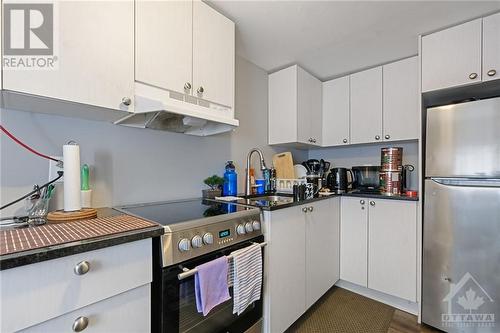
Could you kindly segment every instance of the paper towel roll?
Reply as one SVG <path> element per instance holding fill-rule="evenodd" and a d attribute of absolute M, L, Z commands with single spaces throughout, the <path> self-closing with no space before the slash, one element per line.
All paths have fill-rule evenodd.
<path fill-rule="evenodd" d="M 79 145 L 72 143 L 63 146 L 63 159 L 64 167 L 63 165 L 64 175 L 64 211 L 76 211 L 81 210 L 81 193 L 80 186 L 81 188 L 80 169 L 80 156 Z"/>

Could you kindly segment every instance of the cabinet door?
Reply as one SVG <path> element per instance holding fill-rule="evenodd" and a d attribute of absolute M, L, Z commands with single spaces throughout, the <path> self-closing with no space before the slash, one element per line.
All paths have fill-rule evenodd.
<path fill-rule="evenodd" d="M 344 145 L 349 143 L 349 113 L 350 105 L 349 76 L 344 77 L 328 81 L 323 83 L 322 100 L 323 100 L 322 109 L 322 146 L 329 146 Z"/>
<path fill-rule="evenodd" d="M 297 142 L 297 70 L 298 66 L 295 65 L 273 73 L 268 76 L 268 141 L 270 145 Z"/>
<path fill-rule="evenodd" d="M 162 1 L 138 0 L 136 4 L 135 45 L 135 76 L 135 80 L 162 88 L 182 93 L 186 84 L 192 85 L 192 19 L 193 15 L 192 10 L 193 3 L 189 1 Z M 190 94 L 190 89 L 185 91 Z"/>
<path fill-rule="evenodd" d="M 341 247 L 340 252 L 340 279 L 357 284 L 361 286 L 367 287 L 368 267 L 367 240 L 368 242 L 368 204 L 367 199 L 350 197 L 343 197 L 341 200 L 341 234 L 340 243 Z"/>
<path fill-rule="evenodd" d="M 483 18 L 483 54 L 482 52 L 483 60 L 483 74 L 482 79 L 485 81 L 500 79 L 500 13 L 499 13 Z"/>
<path fill-rule="evenodd" d="M 420 95 L 418 84 L 418 57 L 412 57 L 383 66 L 383 139 L 387 141 L 392 140 L 401 140 L 418 139 L 419 135 L 420 123 L 419 101 Z"/>
<path fill-rule="evenodd" d="M 339 278 L 339 243 L 340 237 L 339 233 L 340 207 L 340 198 L 338 197 L 317 202 L 309 205 L 313 209 L 306 214 L 306 309 L 312 305 L 332 287 Z"/>
<path fill-rule="evenodd" d="M 305 213 L 301 211 L 304 205 L 287 209 L 278 210 L 270 213 L 270 221 L 265 221 L 264 232 L 268 244 L 265 250 L 265 273 L 266 279 L 264 285 L 266 315 L 265 316 L 267 332 L 283 332 L 306 311 L 305 269 L 306 265 L 305 250 Z"/>
<path fill-rule="evenodd" d="M 100 332 L 104 333 L 113 332 L 150 332 L 151 328 L 151 296 L 150 285 L 148 284 L 104 300 L 65 314 L 37 325 L 30 327 L 22 331 L 27 333 L 36 332 L 67 332 L 76 331 L 73 326 L 77 319 L 82 317 L 87 319 L 87 326 L 82 329 L 86 332 Z"/>
<path fill-rule="evenodd" d="M 297 90 L 298 98 L 297 102 L 298 110 L 298 142 L 313 145 L 321 145 L 322 117 L 321 118 L 322 108 L 322 83 L 313 76 L 298 66 Z"/>
<path fill-rule="evenodd" d="M 478 19 L 422 37 L 422 91 L 425 92 L 481 82 L 481 33 L 482 19 Z"/>
<path fill-rule="evenodd" d="M 201 1 L 197 0 L 193 2 L 193 94 L 203 99 L 229 107 L 233 108 L 234 104 L 235 70 L 235 27 L 233 22 Z"/>
<path fill-rule="evenodd" d="M 55 43 L 58 54 L 57 69 L 51 70 L 3 70 L 3 88 L 15 91 L 113 109 L 133 111 L 133 99 L 129 107 L 121 102 L 123 98 L 133 98 L 134 78 L 134 1 L 56 1 L 57 7 L 58 27 Z"/>
<path fill-rule="evenodd" d="M 375 142 L 381 141 L 382 137 L 382 67 L 378 67 L 350 75 L 350 132 L 352 144 Z"/>
<path fill-rule="evenodd" d="M 417 259 L 416 251 L 417 247 L 416 222 L 417 211 L 415 202 L 409 202 L 390 200 L 375 200 L 371 199 L 369 210 L 369 235 L 368 242 L 369 246 L 368 269 L 368 287 L 398 297 L 415 302 L 417 285 L 416 278 Z"/>

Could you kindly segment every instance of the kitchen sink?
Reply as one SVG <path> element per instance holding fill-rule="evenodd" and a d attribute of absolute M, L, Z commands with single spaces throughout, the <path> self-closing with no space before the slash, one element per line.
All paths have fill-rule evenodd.
<path fill-rule="evenodd" d="M 288 196 L 274 195 L 266 195 L 264 196 L 250 197 L 246 198 L 251 201 L 275 201 L 280 202 L 286 201 L 284 202 L 289 202 L 293 201 L 293 198 Z"/>

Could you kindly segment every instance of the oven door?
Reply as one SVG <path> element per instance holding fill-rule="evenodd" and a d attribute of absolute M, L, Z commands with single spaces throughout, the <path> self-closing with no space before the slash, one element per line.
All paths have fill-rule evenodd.
<path fill-rule="evenodd" d="M 260 236 L 246 242 L 201 256 L 179 264 L 164 268 L 162 272 L 162 297 L 160 309 L 161 325 L 163 333 L 168 333 L 177 332 L 181 333 L 218 332 L 227 332 L 234 333 L 247 331 L 262 318 L 262 298 L 251 305 L 239 316 L 233 313 L 233 307 L 232 288 L 230 287 L 231 299 L 219 305 L 213 309 L 205 316 L 197 312 L 194 288 L 194 275 L 182 280 L 178 280 L 178 274 L 183 272 L 182 267 L 190 269 L 224 255 L 228 255 L 233 251 L 251 245 L 253 241 L 260 243 L 264 241 L 264 237 Z"/>

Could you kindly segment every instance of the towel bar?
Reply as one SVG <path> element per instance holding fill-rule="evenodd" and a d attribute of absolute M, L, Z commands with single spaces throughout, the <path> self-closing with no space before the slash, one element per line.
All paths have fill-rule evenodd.
<path fill-rule="evenodd" d="M 182 267 L 183 272 L 178 274 L 178 280 L 182 280 L 195 274 L 196 274 L 197 270 L 196 268 L 192 269 L 189 269 L 185 267 Z M 255 243 L 253 244 L 258 244 L 262 247 L 263 247 L 267 245 L 267 242 L 264 242 L 260 243 Z M 232 255 L 228 255 L 227 257 L 228 259 L 232 258 Z"/>

